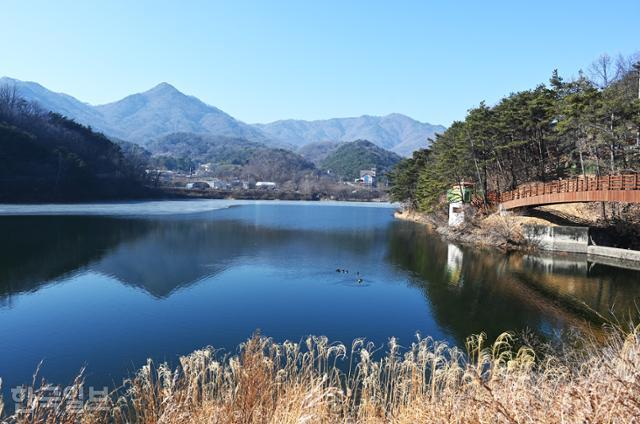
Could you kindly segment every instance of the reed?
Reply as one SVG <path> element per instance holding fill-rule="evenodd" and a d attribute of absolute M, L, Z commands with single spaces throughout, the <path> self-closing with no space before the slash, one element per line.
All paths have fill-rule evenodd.
<path fill-rule="evenodd" d="M 611 331 L 605 343 L 585 343 L 580 347 L 545 352 L 540 357 L 526 344 L 516 349 L 513 335 L 505 332 L 489 345 L 484 334 L 469 337 L 464 350 L 428 338 L 419 338 L 407 348 L 401 348 L 395 339 L 390 340 L 384 357 L 374 360 L 375 346 L 358 338 L 349 346 L 330 342 L 324 337 L 310 337 L 303 343 L 278 343 L 257 334 L 242 345 L 238 356 L 224 356 L 212 348 L 199 350 L 181 358 L 176 369 L 149 361 L 97 408 L 93 406 L 70 407 L 83 388 L 82 377 L 76 379 L 73 390 L 55 407 L 42 402 L 42 387 L 37 388 L 27 403 L 27 408 L 4 419 L 8 423 L 354 423 L 625 423 L 640 420 L 640 333 L 637 328 L 626 332 L 619 328 Z"/>

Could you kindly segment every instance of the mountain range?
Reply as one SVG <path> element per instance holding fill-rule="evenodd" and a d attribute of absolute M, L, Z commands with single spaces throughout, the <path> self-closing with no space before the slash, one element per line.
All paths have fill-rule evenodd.
<path fill-rule="evenodd" d="M 28 100 L 37 102 L 45 109 L 60 113 L 115 138 L 130 141 L 144 146 L 156 139 L 174 133 L 194 133 L 239 138 L 276 147 L 283 147 L 294 150 L 309 143 L 324 142 L 341 142 L 366 139 L 381 147 L 404 156 L 410 155 L 414 150 L 428 146 L 429 139 L 444 131 L 446 127 L 420 122 L 401 114 L 392 114 L 384 116 L 365 116 L 350 118 L 337 118 L 317 121 L 283 120 L 265 124 L 248 124 L 237 119 L 217 108 L 207 104 L 195 97 L 184 94 L 168 83 L 162 83 L 145 92 L 130 95 L 118 101 L 102 105 L 91 105 L 66 94 L 54 92 L 37 83 L 2 77 L 0 84 L 16 87 L 19 95 Z"/>
<path fill-rule="evenodd" d="M 427 147 L 430 139 L 434 138 L 436 133 L 443 133 L 446 127 L 420 122 L 401 114 L 396 113 L 383 116 L 373 116 L 365 115 L 360 117 L 344 118 L 336 118 L 325 120 L 308 121 L 298 120 L 282 120 L 267 124 L 256 124 L 256 127 L 272 138 L 296 146 L 301 146 L 322 141 L 347 142 L 361 139 L 368 140 L 381 147 L 404 156 L 409 156 L 415 150 Z"/>

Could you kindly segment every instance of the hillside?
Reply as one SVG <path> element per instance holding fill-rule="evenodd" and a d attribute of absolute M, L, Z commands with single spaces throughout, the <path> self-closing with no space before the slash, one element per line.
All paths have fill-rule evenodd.
<path fill-rule="evenodd" d="M 42 111 L 37 105 L 27 102 L 5 87 L 0 89 L 0 201 L 35 201 L 90 200 L 134 195 L 142 193 L 141 185 L 137 183 L 135 170 L 125 159 L 119 147 L 104 136 L 58 114 Z"/>
<path fill-rule="evenodd" d="M 335 142 L 317 142 L 315 143 L 310 143 L 303 146 L 298 149 L 297 153 L 304 157 L 304 158 L 317 165 L 318 165 L 332 152 L 337 148 L 339 144 Z"/>
<path fill-rule="evenodd" d="M 3 76 L 0 80 L 0 87 L 15 88 L 20 97 L 30 102 L 36 102 L 44 109 L 48 111 L 52 111 L 68 117 L 80 123 L 91 125 L 94 129 L 107 132 L 108 126 L 99 112 L 95 110 L 92 106 L 64 93 L 59 93 L 51 91 L 36 82 L 23 81 Z"/>
<path fill-rule="evenodd" d="M 350 118 L 338 118 L 314 121 L 290 120 L 284 120 L 266 124 L 257 124 L 256 126 L 269 136 L 295 146 L 302 146 L 306 144 L 327 141 L 343 142 L 361 139 L 366 139 L 381 147 L 407 157 L 415 150 L 429 146 L 429 139 L 435 138 L 435 134 L 446 130 L 443 126 L 420 122 L 400 114 L 392 114 L 384 116 L 365 116 Z"/>
<path fill-rule="evenodd" d="M 220 110 L 201 101 L 195 97 L 185 95 L 167 83 L 162 83 L 145 92 L 131 95 L 119 101 L 94 107 L 112 128 L 109 132 L 115 135 L 144 145 L 152 139 L 171 133 L 180 132 L 206 133 L 224 136 L 245 138 L 255 141 L 266 141 L 267 137 L 260 131 L 251 126 L 237 120 Z"/>
<path fill-rule="evenodd" d="M 0 81 L 0 86 L 15 87 L 25 100 L 38 102 L 43 109 L 50 110 L 62 114 L 111 136 L 144 145 L 151 140 L 175 132 L 187 132 L 202 133 L 244 138 L 256 141 L 268 142 L 269 138 L 261 131 L 232 117 L 219 109 L 206 104 L 195 97 L 185 95 L 169 84 L 162 83 L 145 92 L 133 94 L 115 102 L 96 106 L 82 102 L 67 94 L 54 92 L 34 82 L 22 81 L 4 76 Z"/>
<path fill-rule="evenodd" d="M 261 180 L 270 180 L 281 182 L 297 179 L 304 175 L 315 171 L 314 165 L 299 155 L 284 149 L 270 147 L 260 143 L 253 142 L 238 138 L 188 133 L 174 133 L 148 143 L 147 148 L 153 155 L 152 160 L 159 164 L 167 167 L 188 168 L 194 168 L 201 164 L 209 163 L 214 165 L 213 172 L 224 176 L 231 176 Z"/>
<path fill-rule="evenodd" d="M 339 178 L 346 179 L 354 179 L 358 177 L 360 170 L 370 169 L 375 166 L 378 171 L 378 175 L 383 175 L 394 167 L 402 159 L 399 155 L 381 148 L 366 140 L 359 140 L 340 144 L 338 148 L 331 152 L 320 164 L 321 169 L 330 171 Z"/>

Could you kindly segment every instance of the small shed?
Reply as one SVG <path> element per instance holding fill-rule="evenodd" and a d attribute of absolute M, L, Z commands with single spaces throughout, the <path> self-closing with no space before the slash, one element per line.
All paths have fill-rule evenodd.
<path fill-rule="evenodd" d="M 463 181 L 453 185 L 446 193 L 447 197 L 447 201 L 450 203 L 455 202 L 470 203 L 473 195 L 474 191 L 475 184 L 473 182 Z"/>

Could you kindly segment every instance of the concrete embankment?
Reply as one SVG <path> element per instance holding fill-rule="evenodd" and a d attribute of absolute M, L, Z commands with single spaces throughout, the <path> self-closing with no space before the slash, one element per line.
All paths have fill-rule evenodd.
<path fill-rule="evenodd" d="M 595 256 L 603 258 L 612 258 L 628 262 L 634 262 L 640 268 L 640 251 L 616 248 L 609 247 L 603 246 L 588 246 L 587 252 L 589 256 Z"/>
<path fill-rule="evenodd" d="M 528 240 L 531 245 L 539 249 L 551 251 L 556 251 L 576 253 L 587 253 L 587 249 L 589 244 L 589 227 L 556 226 L 534 225 L 523 225 L 523 236 Z"/>
<path fill-rule="evenodd" d="M 551 227 L 536 225 L 526 225 L 524 228 L 524 237 L 533 245 L 538 249 L 559 252 L 582 253 L 586 253 L 593 262 L 605 262 L 604 258 L 610 259 L 606 264 L 616 265 L 615 261 L 630 263 L 640 266 L 640 251 L 603 246 L 599 246 L 590 244 L 589 227 L 582 227 L 560 226 Z"/>

